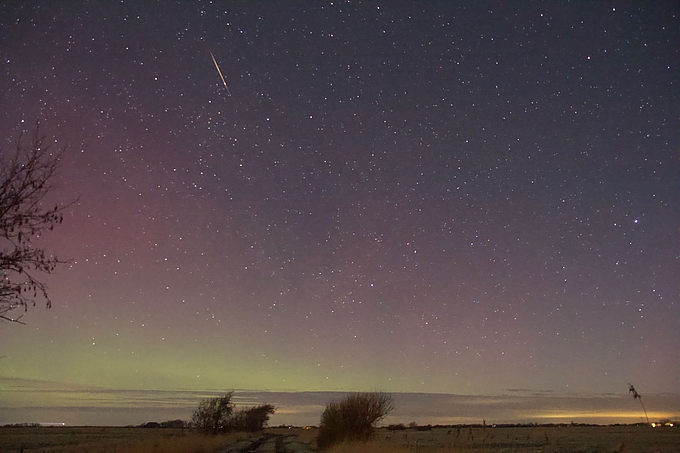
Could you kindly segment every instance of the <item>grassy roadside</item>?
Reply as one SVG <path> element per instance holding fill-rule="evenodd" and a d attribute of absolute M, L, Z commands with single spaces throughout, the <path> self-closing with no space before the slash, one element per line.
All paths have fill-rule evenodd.
<path fill-rule="evenodd" d="M 652 428 L 645 426 L 534 427 L 465 427 L 457 428 L 435 427 L 429 430 L 408 429 L 400 431 L 389 431 L 383 428 L 378 430 L 372 440 L 366 443 L 345 443 L 334 446 L 327 451 L 331 453 L 404 453 L 412 452 L 427 453 L 508 453 L 512 452 L 533 453 L 572 453 L 577 452 L 600 453 L 640 453 L 645 452 L 680 453 L 680 428 Z M 252 436 L 244 433 L 212 436 L 203 435 L 187 430 L 167 428 L 83 427 L 9 427 L 0 429 L 0 452 L 53 453 L 216 453 L 233 443 Z M 313 445 L 318 431 L 299 428 L 270 428 L 264 432 L 285 436 L 294 435 L 302 442 Z"/>
<path fill-rule="evenodd" d="M 215 436 L 208 436 L 181 429 L 161 428 L 157 429 L 114 427 L 9 427 L 0 429 L 0 452 L 46 453 L 144 453 L 164 452 L 171 453 L 189 452 L 194 453 L 212 453 L 238 440 L 248 437 L 248 434 L 238 433 Z"/>

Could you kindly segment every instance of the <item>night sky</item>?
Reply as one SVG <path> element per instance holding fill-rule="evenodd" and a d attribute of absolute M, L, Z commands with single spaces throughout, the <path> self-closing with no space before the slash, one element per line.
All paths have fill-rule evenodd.
<path fill-rule="evenodd" d="M 68 149 L 49 199 L 69 203 L 62 226 L 35 241 L 71 263 L 45 279 L 54 305 L 47 311 L 41 301 L 21 319 L 28 325 L 0 324 L 0 380 L 26 390 L 21 405 L 78 405 L 67 389 L 83 387 L 125 390 L 383 391 L 488 396 L 524 392 L 565 396 L 612 395 L 624 397 L 637 416 L 640 407 L 626 392 L 631 381 L 641 394 L 677 394 L 680 386 L 680 12 L 677 2 L 209 2 L 14 2 L 0 5 L 0 140 L 8 151 L 20 131 L 36 127 Z M 36 401 L 32 391 L 55 386 L 67 392 L 53 401 Z"/>

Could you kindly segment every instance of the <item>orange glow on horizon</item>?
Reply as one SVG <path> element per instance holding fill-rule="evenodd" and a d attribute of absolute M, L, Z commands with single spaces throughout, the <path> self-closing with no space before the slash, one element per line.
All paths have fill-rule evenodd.
<path fill-rule="evenodd" d="M 582 411 L 573 411 L 569 412 L 538 414 L 540 415 L 533 414 L 533 418 L 546 419 L 623 419 L 638 420 L 645 417 L 638 412 L 634 411 L 604 411 L 600 412 Z M 667 419 L 676 417 L 677 415 L 670 412 L 649 412 L 648 415 L 650 419 Z"/>

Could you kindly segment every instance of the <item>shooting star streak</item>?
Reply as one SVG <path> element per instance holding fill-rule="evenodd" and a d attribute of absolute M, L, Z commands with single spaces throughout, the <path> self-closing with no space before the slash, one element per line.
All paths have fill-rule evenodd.
<path fill-rule="evenodd" d="M 227 91 L 227 96 L 232 96 L 228 86 L 224 77 L 213 54 L 214 53 L 210 52 L 211 57 L 223 83 Z"/>

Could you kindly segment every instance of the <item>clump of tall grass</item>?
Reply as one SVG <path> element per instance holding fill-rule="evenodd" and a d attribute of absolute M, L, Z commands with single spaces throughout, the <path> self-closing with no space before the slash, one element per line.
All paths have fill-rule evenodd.
<path fill-rule="evenodd" d="M 632 394 L 634 398 L 635 399 L 639 400 L 644 412 L 648 426 L 650 423 L 646 409 L 642 400 L 642 396 L 637 392 L 634 386 L 630 383 L 628 383 L 629 387 L 629 393 L 633 393 Z"/>

